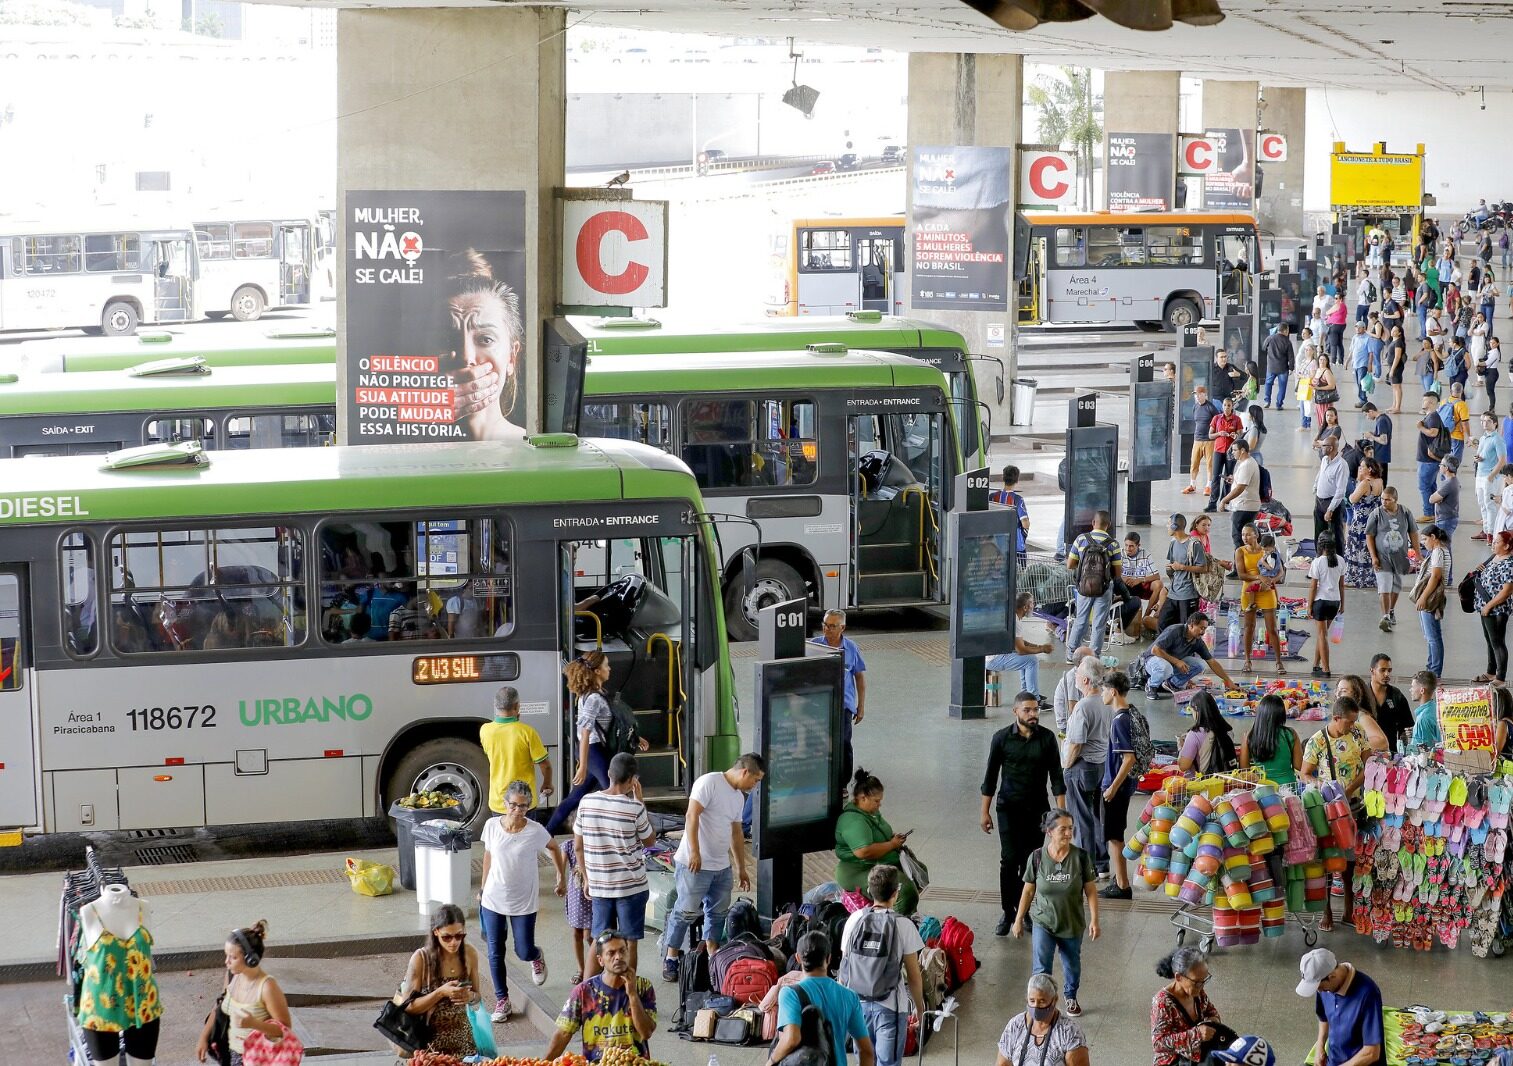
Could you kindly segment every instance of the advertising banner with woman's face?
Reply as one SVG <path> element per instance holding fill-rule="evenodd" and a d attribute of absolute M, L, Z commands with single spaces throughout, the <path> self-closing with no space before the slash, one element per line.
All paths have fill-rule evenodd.
<path fill-rule="evenodd" d="M 527 312 L 524 191 L 348 192 L 345 198 L 346 393 L 342 405 L 347 442 L 354 444 L 504 439 L 523 436 L 530 383 L 525 349 Z"/>

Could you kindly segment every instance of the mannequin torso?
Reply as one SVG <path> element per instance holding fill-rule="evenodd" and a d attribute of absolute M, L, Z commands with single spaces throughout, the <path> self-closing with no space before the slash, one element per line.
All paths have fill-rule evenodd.
<path fill-rule="evenodd" d="M 106 930 L 120 940 L 130 940 L 139 927 L 148 923 L 148 904 L 131 895 L 129 889 L 119 885 L 107 885 L 102 890 L 100 898 L 80 909 L 80 920 L 83 932 L 83 944 L 86 948 L 92 946 Z"/>

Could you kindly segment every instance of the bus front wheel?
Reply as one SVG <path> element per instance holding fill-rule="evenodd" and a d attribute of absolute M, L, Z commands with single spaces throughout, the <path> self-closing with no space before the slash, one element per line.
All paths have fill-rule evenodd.
<path fill-rule="evenodd" d="M 136 332 L 139 320 L 137 312 L 131 304 L 123 301 L 111 302 L 106 308 L 102 316 L 101 328 L 103 333 L 110 336 L 130 336 Z"/>
<path fill-rule="evenodd" d="M 1178 298 L 1170 302 L 1166 308 L 1164 318 L 1165 327 L 1169 332 L 1178 333 L 1184 327 L 1198 325 L 1201 321 L 1201 310 L 1197 304 L 1190 299 Z"/>
<path fill-rule="evenodd" d="M 415 792 L 441 792 L 458 800 L 462 808 L 462 823 L 477 837 L 490 814 L 488 803 L 489 765 L 480 745 L 455 737 L 439 737 L 419 744 L 401 758 L 388 777 L 383 794 L 385 812 L 393 802 Z"/>
<path fill-rule="evenodd" d="M 231 312 L 236 320 L 245 322 L 254 321 L 261 317 L 265 307 L 264 297 L 256 288 L 249 286 L 243 286 L 234 293 L 231 304 Z"/>
<path fill-rule="evenodd" d="M 806 592 L 805 582 L 799 573 L 787 564 L 775 559 L 762 559 L 757 562 L 751 587 L 743 590 L 738 580 L 729 587 L 726 594 L 726 621 L 728 637 L 733 641 L 748 641 L 757 639 L 759 613 L 762 608 L 804 596 Z"/>

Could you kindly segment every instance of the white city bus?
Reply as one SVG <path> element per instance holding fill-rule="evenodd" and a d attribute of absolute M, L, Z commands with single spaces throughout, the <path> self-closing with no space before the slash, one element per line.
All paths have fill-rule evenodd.
<path fill-rule="evenodd" d="M 1261 269 L 1255 218 L 1249 215 L 1200 213 L 1071 213 L 1024 212 L 1032 230 L 1028 269 L 1019 289 L 1018 321 L 1022 326 L 1055 323 L 1133 323 L 1175 331 L 1186 325 L 1217 318 L 1226 297 L 1235 297 L 1248 307 L 1253 278 Z"/>
<path fill-rule="evenodd" d="M 197 297 L 198 259 L 192 229 L 182 224 L 143 225 L 138 222 L 100 217 L 92 219 L 22 220 L 0 219 L 0 331 L 82 328 L 85 332 L 118 336 L 134 334 L 139 324 L 184 323 L 199 317 Z"/>
<path fill-rule="evenodd" d="M 229 314 L 240 321 L 256 321 L 268 308 L 305 307 L 314 302 L 313 285 L 317 252 L 317 227 L 314 219 L 276 217 L 206 219 L 202 217 L 193 223 L 201 267 L 200 306 L 207 317 L 222 318 Z"/>

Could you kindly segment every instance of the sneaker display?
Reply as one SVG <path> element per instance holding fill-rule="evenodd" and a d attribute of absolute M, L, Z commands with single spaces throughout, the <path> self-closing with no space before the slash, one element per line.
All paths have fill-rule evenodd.
<path fill-rule="evenodd" d="M 503 1022 L 508 1020 L 512 1013 L 512 1004 L 507 996 L 498 999 L 491 1016 L 492 1022 Z"/>
<path fill-rule="evenodd" d="M 533 984 L 539 987 L 545 984 L 548 974 L 547 964 L 543 952 L 538 948 L 537 957 L 531 963 Z"/>

